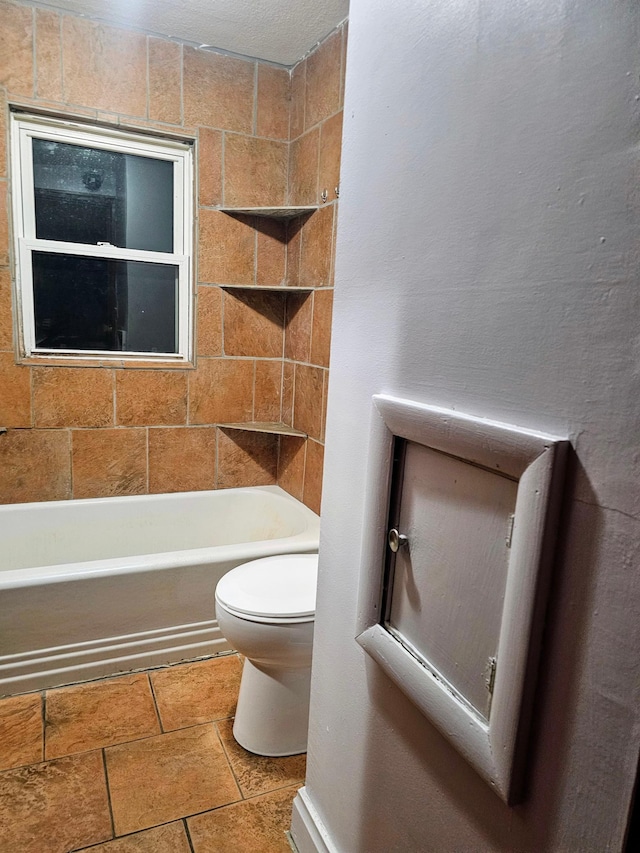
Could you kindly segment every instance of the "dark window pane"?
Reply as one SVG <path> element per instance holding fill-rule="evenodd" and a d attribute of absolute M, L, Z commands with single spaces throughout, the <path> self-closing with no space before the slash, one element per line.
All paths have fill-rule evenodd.
<path fill-rule="evenodd" d="M 119 247 L 151 251 L 173 252 L 173 163 L 169 161 L 34 138 L 33 145 L 36 227 L 36 238 L 96 245 L 100 241 Z"/>
<path fill-rule="evenodd" d="M 33 280 L 36 346 L 41 349 L 66 349 L 172 353 L 177 353 L 177 312 L 178 268 L 173 265 L 111 260 L 71 255 L 33 252 Z"/>

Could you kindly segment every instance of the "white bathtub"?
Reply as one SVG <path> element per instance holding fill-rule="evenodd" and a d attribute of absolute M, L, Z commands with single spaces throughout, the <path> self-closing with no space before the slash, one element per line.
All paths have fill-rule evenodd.
<path fill-rule="evenodd" d="M 222 652 L 230 648 L 216 624 L 214 600 L 216 584 L 225 572 L 248 560 L 280 553 L 316 552 L 318 547 L 319 517 L 275 485 L 214 491 L 9 505 L 0 507 L 0 695 L 22 692 Z"/>

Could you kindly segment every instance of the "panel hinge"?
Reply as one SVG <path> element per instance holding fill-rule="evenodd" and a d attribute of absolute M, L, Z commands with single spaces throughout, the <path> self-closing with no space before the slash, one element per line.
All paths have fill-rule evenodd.
<path fill-rule="evenodd" d="M 515 514 L 510 514 L 508 517 L 506 541 L 506 547 L 510 548 L 512 543 L 513 531 L 514 528 Z"/>
<path fill-rule="evenodd" d="M 489 658 L 485 672 L 486 672 L 486 676 L 485 680 L 486 686 L 490 694 L 493 695 L 493 691 L 494 687 L 496 671 L 497 662 L 497 658 L 493 656 Z"/>

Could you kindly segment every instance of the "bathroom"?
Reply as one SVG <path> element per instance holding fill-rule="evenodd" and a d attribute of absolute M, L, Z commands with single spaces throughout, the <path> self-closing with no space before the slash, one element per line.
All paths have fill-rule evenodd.
<path fill-rule="evenodd" d="M 282 38 L 271 50 L 279 63 L 222 52 L 81 16 L 75 11 L 17 2 L 2 4 L 2 115 L 0 349 L 0 489 L 3 506 L 64 501 L 62 512 L 76 499 L 126 499 L 120 516 L 108 521 L 100 504 L 98 521 L 40 517 L 30 528 L 22 516 L 3 525 L 4 579 L 15 573 L 16 584 L 3 586 L 2 695 L 36 696 L 48 688 L 220 654 L 221 700 L 209 719 L 228 718 L 235 706 L 224 696 L 238 690 L 239 668 L 214 616 L 215 579 L 235 564 L 272 553 L 317 550 L 333 288 L 334 240 L 338 196 L 347 3 L 334 4 L 314 21 L 315 31 Z M 15 117 L 43 114 L 195 142 L 194 268 L 197 272 L 192 322 L 193 344 L 183 359 L 80 358 L 54 352 L 15 354 L 19 335 L 9 244 L 9 103 Z M 63 583 L 17 580 L 26 568 L 144 553 L 142 545 L 125 543 L 126 531 L 155 524 L 150 553 L 198 547 L 184 532 L 202 518 L 201 545 L 212 541 L 208 512 L 217 520 L 220 563 L 155 570 L 151 563 L 123 573 L 115 565 Z M 278 816 L 278 850 L 290 821 L 291 783 L 302 784 L 304 762 L 299 755 L 254 768 L 255 781 L 232 786 L 223 803 L 266 795 L 265 809 Z M 292 220 L 224 214 L 219 208 L 296 208 L 303 213 Z M 98 204 L 110 178 L 103 158 L 92 171 L 93 184 L 79 191 Z M 182 493 L 223 494 L 230 488 L 238 498 L 225 498 L 223 508 L 179 500 Z M 156 518 L 143 521 L 137 498 L 164 496 Z M 239 514 L 250 527 L 241 553 L 229 554 Z M 109 831 L 72 836 L 74 849 L 112 837 Z M 19 767 L 41 757 L 55 761 L 53 745 L 15 758 Z M 167 821 L 154 818 L 115 829 L 119 836 Z M 41 197 L 48 191 L 46 149 L 39 154 Z M 37 826 L 56 843 L 55 820 L 50 816 Z M 55 728 L 54 696 L 49 695 L 48 732 Z M 125 702 L 137 708 L 138 682 Z M 37 555 L 20 553 L 27 541 L 36 544 Z M 168 535 L 182 540 L 176 546 L 157 544 Z M 182 822 L 169 828 L 182 843 Z M 159 733 L 153 719 L 145 734 Z M 190 803 L 184 814 L 204 810 Z M 266 535 L 276 544 L 260 549 Z M 9 845 L 27 843 L 10 835 Z M 55 314 L 48 325 L 64 325 Z M 191 675 L 200 684 L 202 667 Z"/>
<path fill-rule="evenodd" d="M 82 18 L 48 6 L 4 1 L 0 5 L 0 114 L 5 122 L 9 104 L 147 131 L 198 137 L 198 279 L 195 368 L 16 363 L 9 247 L 7 156 L 2 150 L 0 181 L 0 428 L 0 479 L 4 504 L 277 485 L 318 514 L 322 500 L 321 558 L 307 771 L 282 776 L 281 790 L 305 784 L 307 839 L 298 806 L 298 849 L 377 853 L 381 850 L 622 851 L 637 770 L 637 560 L 637 372 L 629 355 L 637 313 L 637 46 L 638 4 L 485 2 L 384 4 L 351 0 L 347 64 L 344 25 L 308 56 L 291 78 L 275 67 Z M 354 642 L 371 397 L 382 392 L 569 437 L 575 453 L 569 464 L 536 692 L 525 798 L 515 807 L 506 805 Z M 217 208 L 319 204 L 296 234 L 263 225 L 257 229 Z M 285 423 L 303 436 L 221 429 L 219 423 Z M 303 285 L 310 275 L 312 294 L 241 293 L 230 286 Z M 346 100 L 341 176 L 338 182 L 342 98 Z M 331 386 L 327 356 L 331 324 Z M 334 268 L 338 286 L 332 315 Z"/>

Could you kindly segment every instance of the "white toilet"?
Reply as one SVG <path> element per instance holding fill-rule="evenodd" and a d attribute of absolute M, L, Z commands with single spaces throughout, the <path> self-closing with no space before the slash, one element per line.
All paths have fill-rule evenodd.
<path fill-rule="evenodd" d="M 221 631 L 231 645 L 245 657 L 233 732 L 238 743 L 246 749 L 259 755 L 274 756 L 292 755 L 306 751 L 309 708 L 309 699 L 318 560 L 318 554 L 291 554 L 263 558 L 238 566 L 223 576 L 216 588 L 216 614 Z"/>

